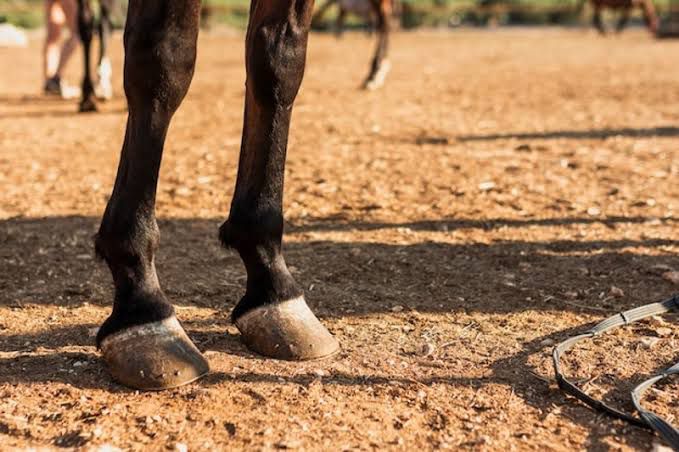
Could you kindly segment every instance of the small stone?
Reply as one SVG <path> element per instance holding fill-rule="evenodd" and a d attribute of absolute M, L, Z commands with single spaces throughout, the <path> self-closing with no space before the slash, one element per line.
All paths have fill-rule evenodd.
<path fill-rule="evenodd" d="M 88 449 L 92 452 L 122 452 L 122 449 L 120 449 L 110 444 L 102 444 L 90 449 Z"/>
<path fill-rule="evenodd" d="M 653 348 L 660 340 L 659 338 L 651 337 L 644 337 L 639 340 L 641 344 L 644 348 L 649 349 Z"/>
<path fill-rule="evenodd" d="M 657 332 L 658 336 L 663 337 L 671 336 L 673 332 L 674 331 L 670 328 L 666 327 L 660 327 L 656 329 L 656 334 Z"/>
<path fill-rule="evenodd" d="M 622 297 L 625 295 L 623 290 L 615 286 L 612 286 L 610 289 L 610 295 L 616 297 Z"/>
<path fill-rule="evenodd" d="M 426 343 L 422 345 L 418 351 L 418 355 L 424 357 L 430 356 L 434 353 L 435 349 L 434 345 L 430 343 Z"/>
<path fill-rule="evenodd" d="M 547 338 L 548 339 L 544 339 L 540 344 L 543 346 L 551 346 L 555 344 L 554 340 Z"/>
<path fill-rule="evenodd" d="M 601 214 L 601 212 L 600 208 L 596 207 L 591 207 L 587 209 L 587 214 L 591 216 L 597 216 Z"/>
<path fill-rule="evenodd" d="M 654 452 L 672 452 L 672 448 L 656 442 L 654 442 L 651 451 Z"/>
<path fill-rule="evenodd" d="M 489 191 L 495 188 L 496 186 L 495 182 L 489 181 L 485 181 L 480 183 L 478 187 L 480 191 L 485 192 Z"/>
<path fill-rule="evenodd" d="M 322 377 L 326 375 L 326 372 L 324 370 L 320 369 L 317 369 L 312 372 L 319 377 Z"/>
<path fill-rule="evenodd" d="M 662 274 L 662 278 L 674 284 L 679 284 L 679 271 L 669 271 Z"/>
<path fill-rule="evenodd" d="M 181 186 L 175 190 L 175 194 L 178 196 L 189 196 L 192 192 L 192 191 L 189 187 L 183 186 Z"/>
<path fill-rule="evenodd" d="M 188 448 L 186 444 L 177 442 L 174 446 L 174 450 L 177 452 L 188 452 Z"/>
<path fill-rule="evenodd" d="M 578 298 L 578 292 L 574 291 L 568 291 L 564 293 L 564 296 L 569 299 L 574 299 Z"/>
<path fill-rule="evenodd" d="M 403 306 L 397 305 L 396 305 L 391 308 L 391 311 L 395 313 L 402 312 L 404 310 Z"/>

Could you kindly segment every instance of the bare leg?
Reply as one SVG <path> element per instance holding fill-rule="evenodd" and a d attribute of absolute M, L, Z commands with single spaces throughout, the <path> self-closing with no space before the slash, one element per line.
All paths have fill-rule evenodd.
<path fill-rule="evenodd" d="M 60 4 L 54 0 L 47 0 L 45 14 L 46 22 L 46 37 L 44 49 L 44 57 L 43 61 L 44 77 L 46 81 L 56 75 L 59 62 L 60 49 L 59 42 L 62 27 L 65 20 L 64 14 Z"/>
<path fill-rule="evenodd" d="M 65 17 L 65 22 L 70 34 L 68 39 L 64 43 L 61 48 L 60 56 L 56 74 L 60 77 L 79 43 L 77 11 L 77 5 L 75 0 L 60 0 Z"/>
<path fill-rule="evenodd" d="M 90 56 L 91 45 L 94 27 L 94 16 L 91 7 L 90 0 L 78 0 L 78 26 L 81 39 L 83 44 L 84 58 L 84 68 L 82 86 L 81 100 L 79 108 L 80 112 L 91 112 L 97 110 L 95 101 L 94 90 L 91 71 Z"/>
<path fill-rule="evenodd" d="M 108 46 L 111 35 L 112 25 L 110 17 L 114 0 L 99 0 L 101 12 L 100 19 L 98 26 L 98 32 L 100 40 L 100 51 L 97 72 L 98 79 L 95 91 L 97 98 L 107 100 L 112 98 L 112 85 L 111 81 L 112 71 L 110 60 L 108 57 Z"/>
<path fill-rule="evenodd" d="M 390 9 L 390 4 L 389 0 L 370 0 L 375 10 L 377 24 L 378 40 L 369 75 L 364 83 L 365 88 L 371 90 L 376 89 L 382 86 L 391 67 L 390 63 L 387 57 L 390 27 L 389 23 Z"/>
<path fill-rule="evenodd" d="M 103 217 L 95 242 L 96 253 L 105 260 L 111 271 L 115 287 L 115 295 L 112 313 L 99 330 L 97 343 L 114 377 L 123 384 L 142 389 L 160 389 L 181 385 L 194 380 L 208 371 L 207 362 L 186 335 L 174 316 L 173 308 L 162 291 L 156 274 L 154 255 L 160 238 L 155 216 L 155 199 L 159 171 L 166 134 L 172 117 L 188 90 L 195 66 L 200 0 L 131 0 L 129 6 L 125 35 L 125 56 L 124 78 L 129 110 L 126 132 L 114 188 Z"/>
<path fill-rule="evenodd" d="M 246 293 L 232 313 L 232 319 L 241 332 L 244 342 L 254 351 L 269 357 L 294 360 L 322 358 L 338 351 L 338 344 L 307 307 L 302 291 L 289 272 L 282 254 L 283 215 L 282 206 L 285 161 L 292 107 L 303 77 L 306 56 L 307 36 L 312 14 L 313 0 L 252 0 L 246 42 L 246 68 L 247 74 L 244 125 L 237 181 L 228 220 L 220 227 L 220 237 L 224 245 L 236 249 L 244 262 L 247 273 Z"/>

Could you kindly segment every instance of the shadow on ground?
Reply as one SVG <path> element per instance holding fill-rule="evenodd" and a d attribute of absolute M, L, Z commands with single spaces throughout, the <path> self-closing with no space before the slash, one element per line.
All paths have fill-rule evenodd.
<path fill-rule="evenodd" d="M 464 142 L 501 140 L 508 139 L 528 140 L 537 139 L 605 139 L 615 137 L 649 138 L 658 137 L 675 137 L 679 136 L 679 127 L 666 126 L 666 127 L 634 128 L 611 128 L 597 129 L 575 130 L 560 130 L 540 132 L 512 133 L 471 135 L 462 135 L 457 137 L 457 140 Z"/>
<path fill-rule="evenodd" d="M 664 239 L 587 241 L 565 240 L 547 242 L 507 241 L 456 244 L 428 241 L 401 245 L 380 243 L 317 241 L 287 243 L 285 254 L 295 276 L 305 286 L 310 303 L 322 318 L 385 313 L 397 305 L 423 312 L 466 312 L 507 313 L 529 310 L 595 312 L 602 316 L 668 296 L 673 287 L 650 270 L 656 265 L 679 265 L 675 256 L 667 253 L 639 254 L 633 248 L 653 249 L 679 245 L 679 241 Z M 73 216 L 36 219 L 16 218 L 0 221 L 0 305 L 18 309 L 33 305 L 81 306 L 85 303 L 107 306 L 112 293 L 108 272 L 92 255 L 91 238 L 98 224 L 97 218 Z M 186 322 L 186 327 L 201 348 L 257 359 L 240 344 L 237 335 L 222 334 L 217 338 L 204 328 L 228 325 L 228 313 L 243 291 L 245 275 L 237 255 L 221 249 L 215 237 L 219 219 L 177 219 L 161 221 L 162 244 L 157 261 L 162 284 L 176 305 L 212 307 L 221 313 L 209 321 Z M 90 324 L 48 329 L 33 335 L 2 335 L 0 327 L 0 351 L 14 355 L 0 359 L 0 383 L 59 381 L 74 386 L 126 391 L 110 381 L 93 348 Z M 530 356 L 546 352 L 545 340 L 556 341 L 587 327 L 559 331 L 528 342 L 519 353 L 493 362 L 489 376 L 480 378 L 438 377 L 416 381 L 385 375 L 333 374 L 323 380 L 327 385 L 403 385 L 409 387 L 437 384 L 478 387 L 491 383 L 510 385 L 518 396 L 547 414 L 557 405 L 568 418 L 591 430 L 590 450 L 605 448 L 601 440 L 612 428 L 629 429 L 615 421 L 603 422 L 599 416 L 550 387 L 549 383 L 531 375 Z M 288 226 L 288 233 L 347 230 L 372 230 L 404 227 L 442 232 L 463 228 L 491 229 L 495 228 L 602 223 L 611 228 L 622 223 L 641 223 L 648 220 L 644 217 L 595 219 L 573 217 L 542 220 L 446 220 L 398 224 L 341 222 L 331 219 L 316 219 L 307 223 Z M 255 373 L 228 374 L 216 371 L 201 382 L 207 386 L 233 381 L 309 385 L 314 377 L 306 374 L 292 377 Z M 613 285 L 624 289 L 624 298 L 598 297 Z M 640 447 L 651 438 L 646 435 L 631 435 L 630 446 Z M 82 352 L 54 352 L 55 348 L 81 346 Z M 22 353 L 27 343 L 34 352 L 38 346 L 49 350 L 45 353 Z M 614 390 L 626 390 L 631 382 L 620 380 Z M 564 298 L 564 292 L 578 292 L 579 298 Z M 75 372 L 72 365 L 76 360 L 85 363 Z M 42 370 L 27 375 L 25 368 Z"/>

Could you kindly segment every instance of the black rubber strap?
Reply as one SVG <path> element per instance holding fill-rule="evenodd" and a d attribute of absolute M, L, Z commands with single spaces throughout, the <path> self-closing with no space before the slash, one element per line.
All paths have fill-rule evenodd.
<path fill-rule="evenodd" d="M 586 339 L 592 338 L 616 327 L 629 324 L 645 318 L 675 310 L 679 311 L 679 295 L 676 295 L 665 301 L 646 305 L 620 313 L 606 319 L 584 333 L 567 339 L 556 346 L 552 353 L 555 376 L 559 387 L 564 391 L 595 409 L 638 426 L 652 429 L 660 434 L 674 450 L 679 451 L 679 431 L 665 420 L 642 407 L 640 401 L 642 393 L 658 381 L 670 375 L 679 374 L 679 362 L 662 373 L 651 378 L 638 385 L 631 393 L 633 404 L 640 414 L 640 418 L 621 411 L 601 401 L 590 396 L 563 375 L 560 364 L 561 356 L 576 344 Z"/>

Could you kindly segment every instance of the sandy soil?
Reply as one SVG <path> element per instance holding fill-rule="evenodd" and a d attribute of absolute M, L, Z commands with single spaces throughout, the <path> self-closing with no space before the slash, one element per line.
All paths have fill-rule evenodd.
<path fill-rule="evenodd" d="M 133 450 L 195 450 L 295 448 L 311 450 L 425 449 L 538 450 L 648 450 L 658 439 L 650 433 L 597 414 L 556 390 L 549 355 L 554 343 L 615 312 L 667 297 L 678 288 L 661 274 L 679 267 L 677 232 L 679 117 L 679 42 L 656 42 L 639 30 L 604 40 L 587 31 L 517 30 L 512 31 L 397 34 L 393 40 L 393 70 L 387 87 L 379 93 L 358 91 L 374 43 L 362 35 L 311 38 L 307 73 L 294 113 L 286 181 L 286 257 L 314 309 L 341 341 L 344 351 L 332 361 L 296 364 L 261 359 L 245 350 L 227 316 L 243 291 L 244 271 L 237 256 L 218 247 L 216 228 L 225 217 L 233 189 L 241 127 L 244 79 L 242 35 L 218 32 L 201 36 L 197 71 L 190 93 L 175 118 L 168 137 L 157 201 L 163 241 L 157 262 L 161 280 L 187 330 L 212 363 L 212 374 L 193 385 L 160 393 L 138 393 L 112 383 L 93 345 L 93 334 L 110 309 L 111 283 L 106 268 L 93 258 L 91 240 L 112 185 L 126 118 L 120 71 L 123 56 L 119 35 L 112 49 L 118 95 L 95 115 L 75 115 L 75 103 L 39 97 L 40 40 L 33 39 L 28 49 L 0 49 L 0 339 L 0 450 L 116 447 Z M 567 373 L 595 394 L 629 410 L 628 389 L 678 359 L 679 324 L 668 316 L 579 346 L 566 360 Z M 651 392 L 644 403 L 676 422 L 679 417 L 678 383 Z M 69 68 L 72 80 L 78 75 L 78 63 Z"/>

